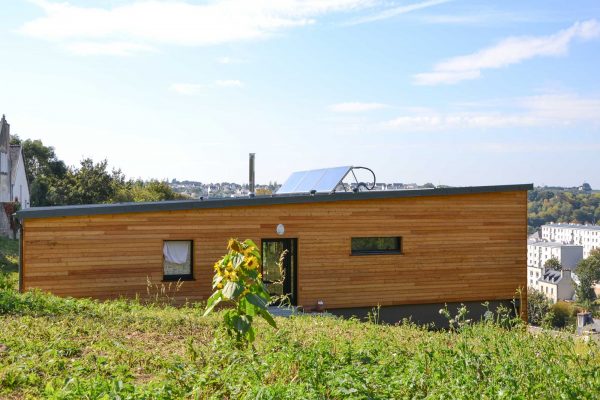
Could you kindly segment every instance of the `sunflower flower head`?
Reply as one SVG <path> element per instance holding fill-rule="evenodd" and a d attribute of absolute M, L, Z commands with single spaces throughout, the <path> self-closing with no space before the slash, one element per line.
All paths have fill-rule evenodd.
<path fill-rule="evenodd" d="M 243 253 L 246 258 L 252 256 L 252 253 L 257 249 L 251 245 L 243 250 Z"/>
<path fill-rule="evenodd" d="M 243 251 L 242 247 L 240 243 L 237 239 L 233 239 L 233 238 L 229 240 L 228 245 L 228 249 L 238 253 L 242 253 Z"/>
<path fill-rule="evenodd" d="M 246 260 L 246 265 L 248 269 L 253 270 L 257 268 L 259 264 L 257 258 L 252 256 L 253 257 L 248 257 Z"/>

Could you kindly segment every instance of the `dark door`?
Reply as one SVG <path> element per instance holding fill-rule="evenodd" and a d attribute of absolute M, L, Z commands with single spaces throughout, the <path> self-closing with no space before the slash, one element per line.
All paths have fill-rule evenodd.
<path fill-rule="evenodd" d="M 262 239 L 262 274 L 264 283 L 271 296 L 278 296 L 284 300 L 279 303 L 287 303 L 283 296 L 286 296 L 291 305 L 297 305 L 297 274 L 296 257 L 297 239 Z"/>

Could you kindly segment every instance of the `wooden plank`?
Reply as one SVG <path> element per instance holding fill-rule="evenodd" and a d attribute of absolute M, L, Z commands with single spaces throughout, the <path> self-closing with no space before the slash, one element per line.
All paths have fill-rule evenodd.
<path fill-rule="evenodd" d="M 251 238 L 258 243 L 261 238 L 276 238 L 275 227 L 280 223 L 286 224 L 286 237 L 298 239 L 298 273 L 299 303 L 305 306 L 314 306 L 318 300 L 324 300 L 328 307 L 343 307 L 511 299 L 519 287 L 526 287 L 526 224 L 523 220 L 527 206 L 526 192 L 502 192 L 449 196 L 368 200 L 364 201 L 246 207 L 32 219 L 25 220 L 23 248 L 23 283 L 25 289 L 37 287 L 64 296 L 108 298 L 146 294 L 146 277 L 154 284 L 162 284 L 162 240 L 194 240 L 194 281 L 185 283 L 175 297 L 182 302 L 187 298 L 204 299 L 209 295 L 214 261 L 221 256 L 230 237 Z M 354 236 L 402 236 L 404 253 L 400 255 L 354 256 L 350 255 L 350 239 Z"/>

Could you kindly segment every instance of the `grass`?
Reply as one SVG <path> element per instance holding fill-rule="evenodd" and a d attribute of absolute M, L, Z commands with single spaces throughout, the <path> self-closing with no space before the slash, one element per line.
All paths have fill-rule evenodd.
<path fill-rule="evenodd" d="M 18 283 L 18 270 L 19 244 L 18 240 L 14 240 L 3 237 L 0 236 L 0 290 L 3 289 L 15 287 Z"/>
<path fill-rule="evenodd" d="M 493 322 L 470 323 L 455 331 L 430 331 L 408 323 L 393 326 L 324 317 L 297 316 L 287 319 L 277 318 L 279 329 L 275 330 L 260 321 L 255 349 L 239 350 L 223 335 L 220 313 L 204 318 L 201 305 L 188 305 L 182 308 L 120 300 L 104 302 L 60 298 L 37 292 L 20 294 L 11 289 L 0 290 L 0 398 L 101 399 L 172 399 L 176 398 L 253 399 L 386 399 L 443 398 L 536 399 L 543 398 L 594 399 L 600 389 L 600 348 L 598 344 L 544 334 L 530 335 L 522 326 L 508 330 Z"/>
<path fill-rule="evenodd" d="M 0 271 L 9 272 L 18 272 L 18 264 L 19 244 L 18 240 L 14 240 L 3 237 L 0 237 Z"/>

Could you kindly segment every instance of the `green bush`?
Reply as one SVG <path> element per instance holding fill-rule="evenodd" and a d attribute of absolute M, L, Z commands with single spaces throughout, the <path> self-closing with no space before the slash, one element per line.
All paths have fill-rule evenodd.
<path fill-rule="evenodd" d="M 553 316 L 552 323 L 554 327 L 562 328 L 568 325 L 572 320 L 576 313 L 576 309 L 572 303 L 564 302 L 565 301 L 560 301 L 552 305 L 551 309 Z"/>
<path fill-rule="evenodd" d="M 547 315 L 551 309 L 551 305 L 545 295 L 539 291 L 529 288 L 527 292 L 527 303 L 528 323 L 537 326 L 541 326 L 548 319 Z"/>

